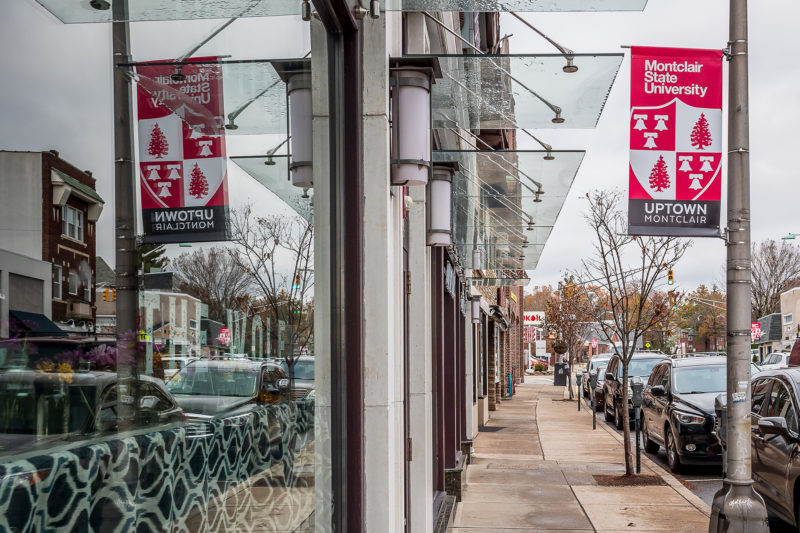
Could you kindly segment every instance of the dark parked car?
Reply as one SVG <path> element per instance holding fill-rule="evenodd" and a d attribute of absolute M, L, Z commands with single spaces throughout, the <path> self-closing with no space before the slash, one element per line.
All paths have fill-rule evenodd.
<path fill-rule="evenodd" d="M 754 488 L 763 498 L 769 511 L 800 529 L 800 431 L 798 427 L 798 400 L 800 396 L 800 367 L 761 372 L 751 381 L 751 430 L 752 452 L 751 459 Z"/>
<path fill-rule="evenodd" d="M 186 418 L 174 398 L 169 394 L 160 380 L 144 375 L 132 383 L 136 390 L 128 389 L 128 394 L 121 395 L 117 372 L 100 371 L 88 372 L 70 372 L 22 370 L 0 374 L 0 452 L 47 447 L 59 443 L 76 441 L 116 431 L 121 420 L 129 426 L 138 427 L 182 421 Z M 133 402 L 133 393 L 139 396 L 139 409 L 120 409 L 120 403 Z"/>
<path fill-rule="evenodd" d="M 225 359 L 223 360 L 197 360 L 185 366 L 167 382 L 166 386 L 190 419 L 206 419 L 221 415 L 232 415 L 243 414 L 257 405 L 277 404 L 287 400 L 289 391 L 289 380 L 278 362 L 261 360 L 256 361 L 243 359 Z"/>
<path fill-rule="evenodd" d="M 678 472 L 683 464 L 722 463 L 722 450 L 714 434 L 714 398 L 726 391 L 726 358 L 714 356 L 675 359 L 666 359 L 654 367 L 643 393 L 642 418 L 642 433 L 646 452 L 657 452 L 661 444 L 666 448 L 668 465 L 673 472 Z"/>
<path fill-rule="evenodd" d="M 590 359 L 586 369 L 582 372 L 583 376 L 582 383 L 583 395 L 586 399 L 590 396 L 589 376 L 593 373 L 597 373 L 600 369 L 600 367 L 605 367 L 610 359 L 610 355 L 596 355 Z M 599 382 L 598 387 L 602 386 Z"/>
<path fill-rule="evenodd" d="M 615 354 L 609 361 L 605 373 L 605 380 L 603 384 L 604 404 L 604 414 L 607 421 L 614 421 L 617 428 L 622 430 L 623 424 L 623 408 L 622 400 L 623 396 L 622 381 L 623 372 L 621 355 Z M 628 365 L 627 397 L 627 407 L 630 413 L 630 420 L 633 420 L 632 390 L 630 381 L 635 377 L 641 377 L 644 381 L 648 378 L 653 367 L 667 356 L 656 352 L 634 352 Z"/>
<path fill-rule="evenodd" d="M 306 396 L 315 387 L 314 376 L 314 364 L 315 360 L 313 356 L 297 356 L 293 358 L 293 377 L 289 363 L 286 359 L 280 359 L 280 365 L 289 378 L 294 378 L 294 382 L 291 386 L 291 395 L 293 399 L 302 398 Z"/>

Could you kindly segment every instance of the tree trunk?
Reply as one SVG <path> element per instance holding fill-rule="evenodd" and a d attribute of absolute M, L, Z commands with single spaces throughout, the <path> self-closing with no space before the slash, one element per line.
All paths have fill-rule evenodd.
<path fill-rule="evenodd" d="M 574 399 L 573 382 L 573 356 L 571 352 L 568 359 L 568 376 L 569 398 L 570 401 Z"/>
<path fill-rule="evenodd" d="M 623 365 L 622 388 L 622 404 L 624 445 L 625 461 L 626 475 L 635 475 L 634 463 L 633 450 L 631 445 L 630 418 L 628 406 L 628 364 Z"/>

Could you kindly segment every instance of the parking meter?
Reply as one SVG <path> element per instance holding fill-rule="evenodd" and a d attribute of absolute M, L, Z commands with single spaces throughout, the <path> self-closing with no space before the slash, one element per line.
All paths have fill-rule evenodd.
<path fill-rule="evenodd" d="M 636 472 L 640 474 L 641 468 L 641 461 L 640 457 L 641 453 L 640 449 L 640 411 L 642 403 L 642 397 L 644 384 L 641 378 L 637 376 L 633 378 L 631 382 L 632 394 L 632 402 L 634 407 L 635 415 L 636 443 Z"/>
<path fill-rule="evenodd" d="M 593 372 L 591 372 L 589 376 L 589 387 L 593 392 L 597 387 L 597 371 Z"/>
<path fill-rule="evenodd" d="M 643 388 L 644 384 L 641 378 L 637 376 L 633 378 L 632 383 L 632 402 L 635 408 L 641 407 L 642 403 L 642 398 Z"/>
<path fill-rule="evenodd" d="M 581 404 L 583 395 L 582 392 L 582 388 L 583 372 L 581 372 L 576 374 L 576 383 L 578 391 L 577 404 L 578 402 L 578 411 L 582 410 L 581 409 Z"/>

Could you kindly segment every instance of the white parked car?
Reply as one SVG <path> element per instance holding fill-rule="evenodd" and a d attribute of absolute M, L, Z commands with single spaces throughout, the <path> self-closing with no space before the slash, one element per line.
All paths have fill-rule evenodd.
<path fill-rule="evenodd" d="M 761 370 L 771 370 L 787 368 L 790 356 L 790 352 L 772 352 L 765 358 L 763 363 L 759 365 Z"/>
<path fill-rule="evenodd" d="M 197 357 L 179 356 L 174 357 L 162 357 L 162 361 L 164 372 L 164 378 L 165 382 L 170 380 L 173 376 L 188 364 L 199 359 Z"/>

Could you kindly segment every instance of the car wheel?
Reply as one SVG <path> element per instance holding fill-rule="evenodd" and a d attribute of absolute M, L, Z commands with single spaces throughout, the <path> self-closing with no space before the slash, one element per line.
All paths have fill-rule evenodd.
<path fill-rule="evenodd" d="M 677 445 L 674 438 L 671 427 L 667 427 L 665 433 L 666 450 L 668 466 L 673 473 L 678 473 L 681 468 L 680 457 L 678 454 Z"/>
<path fill-rule="evenodd" d="M 659 444 L 650 439 L 649 434 L 648 427 L 646 422 L 646 418 L 642 418 L 642 435 L 644 443 L 644 448 L 647 453 L 657 453 L 660 447 Z"/>
<path fill-rule="evenodd" d="M 614 417 L 615 427 L 619 430 L 623 429 L 624 422 L 623 415 L 618 407 L 615 402 L 614 409 Z"/>

